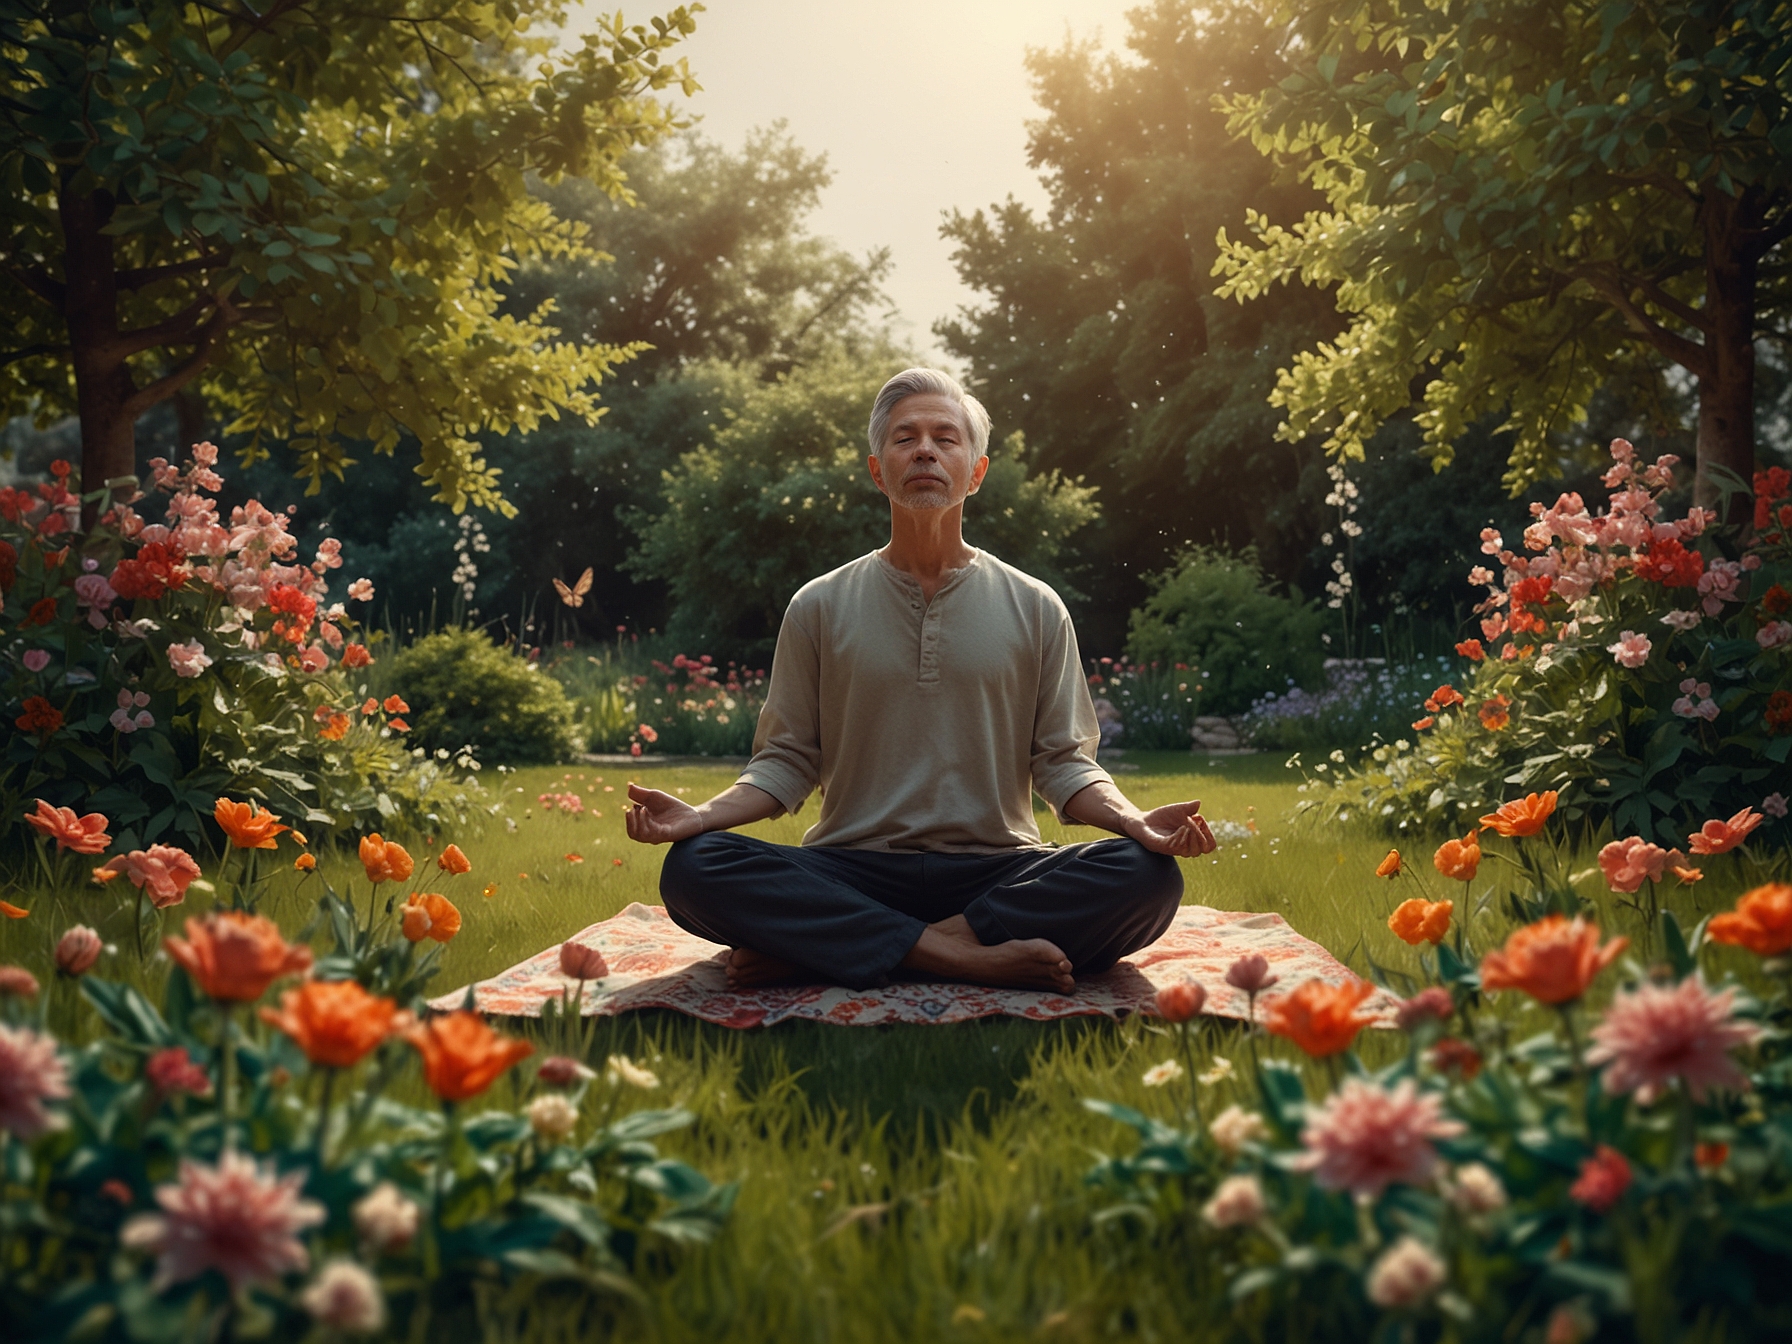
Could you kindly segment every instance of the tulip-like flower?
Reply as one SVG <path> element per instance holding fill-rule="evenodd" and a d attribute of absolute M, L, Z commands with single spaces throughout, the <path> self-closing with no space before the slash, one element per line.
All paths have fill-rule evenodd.
<path fill-rule="evenodd" d="M 1375 990 L 1369 981 L 1355 979 L 1344 985 L 1332 985 L 1314 978 L 1305 982 L 1269 1006 L 1265 1025 L 1271 1033 L 1289 1039 L 1310 1056 L 1327 1057 L 1347 1049 L 1360 1031 L 1373 1022 L 1372 1018 L 1358 1014 L 1356 1010 Z"/>
<path fill-rule="evenodd" d="M 1685 856 L 1676 851 L 1667 851 L 1639 837 L 1633 836 L 1607 843 L 1599 852 L 1598 862 L 1610 890 L 1632 895 L 1646 882 L 1660 882 L 1664 870 L 1671 862 L 1684 861 Z"/>
<path fill-rule="evenodd" d="M 94 882 L 102 883 L 122 875 L 148 896 L 156 910 L 183 902 L 187 888 L 200 874 L 201 870 L 191 855 L 178 847 L 156 844 L 145 850 L 137 850 L 121 855 L 94 869 Z"/>
<path fill-rule="evenodd" d="M 95 930 L 83 925 L 77 925 L 66 931 L 58 941 L 55 951 L 55 959 L 58 969 L 64 974 L 76 977 L 83 975 L 95 964 L 103 949 L 103 942 Z"/>
<path fill-rule="evenodd" d="M 1426 941 L 1435 946 L 1448 934 L 1453 910 L 1453 901 L 1432 902 L 1414 897 L 1403 902 L 1388 919 L 1388 928 L 1410 946 Z"/>
<path fill-rule="evenodd" d="M 1570 921 L 1557 914 L 1513 931 L 1503 948 L 1485 954 L 1481 968 L 1482 987 L 1490 993 L 1515 988 L 1548 1005 L 1559 1005 L 1581 998 L 1600 972 L 1616 960 L 1628 945 L 1628 938 L 1617 938 L 1601 947 L 1599 929 L 1579 916 Z"/>
<path fill-rule="evenodd" d="M 168 937 L 163 943 L 172 958 L 183 967 L 208 997 L 225 1002 L 249 1002 L 261 997 L 276 978 L 304 973 L 313 963 L 309 946 L 288 944 L 275 923 L 265 917 L 232 910 L 185 921 L 186 938 Z"/>
<path fill-rule="evenodd" d="M 376 884 L 385 881 L 401 882 L 409 879 L 414 869 L 414 862 L 403 846 L 395 842 L 385 841 L 376 831 L 359 842 L 359 856 L 369 882 Z"/>
<path fill-rule="evenodd" d="M 313 1065 L 332 1068 L 349 1068 L 398 1030 L 410 1024 L 410 1015 L 401 1011 L 393 1000 L 373 995 L 353 981 L 310 981 L 281 995 L 281 1008 L 262 1007 L 260 1017 L 292 1039 Z"/>
<path fill-rule="evenodd" d="M 440 870 L 450 875 L 461 875 L 470 872 L 471 864 L 462 850 L 456 844 L 449 844 L 437 858 L 437 865 Z"/>
<path fill-rule="evenodd" d="M 1469 882 L 1475 878 L 1482 855 L 1476 832 L 1471 830 L 1462 840 L 1449 839 L 1441 844 L 1434 855 L 1434 867 L 1448 879 Z"/>
<path fill-rule="evenodd" d="M 1279 983 L 1280 976 L 1270 973 L 1268 959 L 1262 953 L 1251 953 L 1237 959 L 1227 971 L 1225 978 L 1229 985 L 1249 995 L 1254 995 Z"/>
<path fill-rule="evenodd" d="M 215 802 L 214 817 L 234 848 L 271 850 L 277 848 L 277 836 L 291 828 L 281 823 L 273 812 L 261 809 L 254 802 L 237 802 L 220 796 Z"/>
<path fill-rule="evenodd" d="M 1203 1219 L 1218 1230 L 1253 1225 L 1265 1216 L 1267 1205 L 1260 1183 L 1254 1175 L 1233 1175 L 1222 1181 L 1202 1210 Z"/>
<path fill-rule="evenodd" d="M 1398 849 L 1390 849 L 1387 855 L 1376 868 L 1375 876 L 1385 878 L 1395 878 L 1400 876 L 1402 871 L 1402 860 Z"/>
<path fill-rule="evenodd" d="M 587 945 L 569 940 L 561 945 L 559 952 L 559 965 L 562 976 L 581 981 L 602 979 L 609 974 L 609 968 L 601 950 Z"/>
<path fill-rule="evenodd" d="M 205 1095 L 211 1091 L 211 1079 L 206 1070 L 191 1058 L 184 1046 L 172 1046 L 156 1051 L 149 1056 L 144 1065 L 144 1076 L 159 1097 L 167 1097 L 183 1093 L 199 1096 Z"/>
<path fill-rule="evenodd" d="M 112 838 L 107 832 L 109 820 L 98 812 L 77 816 L 73 809 L 54 807 L 41 798 L 36 800 L 36 812 L 24 814 L 26 822 L 40 833 L 56 842 L 58 852 L 69 851 L 85 855 L 100 855 L 112 844 Z"/>
<path fill-rule="evenodd" d="M 577 1107 L 561 1093 L 549 1093 L 536 1097 L 527 1108 L 527 1117 L 533 1131 L 540 1137 L 553 1141 L 563 1140 L 572 1134 L 577 1125 L 579 1114 Z"/>
<path fill-rule="evenodd" d="M 1411 1031 L 1426 1021 L 1440 1021 L 1448 1018 L 1455 1010 L 1454 999 L 1448 990 L 1440 986 L 1430 986 L 1403 1002 L 1397 1011 L 1396 1022 L 1401 1029 Z"/>
<path fill-rule="evenodd" d="M 1778 956 L 1792 950 L 1792 883 L 1771 883 L 1750 890 L 1740 897 L 1734 910 L 1715 915 L 1707 925 L 1707 934 L 1713 942 L 1743 947 L 1763 957 Z"/>
<path fill-rule="evenodd" d="M 1524 798 L 1504 803 L 1494 813 L 1480 817 L 1480 824 L 1507 838 L 1529 837 L 1539 833 L 1557 807 L 1558 791 L 1550 790 L 1542 793 L 1531 793 Z"/>
<path fill-rule="evenodd" d="M 1703 855 L 1725 853 L 1741 844 L 1764 819 L 1764 814 L 1745 808 L 1727 820 L 1707 820 L 1698 831 L 1689 837 L 1689 847 L 1692 853 Z"/>
<path fill-rule="evenodd" d="M 1155 997 L 1155 1006 L 1158 1016 L 1168 1022 L 1179 1023 L 1188 1021 L 1201 1013 L 1206 997 L 1205 987 L 1198 982 L 1185 980 L 1164 987 L 1158 990 Z"/>
<path fill-rule="evenodd" d="M 533 1052 L 533 1045 L 492 1030 L 477 1013 L 461 1010 L 413 1026 L 404 1035 L 422 1057 L 427 1085 L 438 1098 L 452 1102 L 465 1101 L 484 1092 L 501 1073 Z"/>
<path fill-rule="evenodd" d="M 412 943 L 426 938 L 446 944 L 460 931 L 462 920 L 458 909 L 439 893 L 412 893 L 401 908 L 402 930 L 404 937 Z"/>

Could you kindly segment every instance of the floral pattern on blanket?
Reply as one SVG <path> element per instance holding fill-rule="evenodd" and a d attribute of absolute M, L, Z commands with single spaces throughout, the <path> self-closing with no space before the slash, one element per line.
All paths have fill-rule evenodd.
<path fill-rule="evenodd" d="M 1080 979 L 1073 995 L 928 981 L 899 981 L 881 989 L 859 990 L 821 984 L 734 992 L 727 987 L 720 958 L 725 949 L 673 925 L 663 907 L 634 903 L 613 917 L 582 930 L 571 939 L 601 950 L 612 972 L 603 980 L 584 983 L 582 1013 L 610 1015 L 646 1008 L 669 1009 L 728 1027 L 744 1028 L 800 1019 L 855 1025 L 950 1023 L 999 1014 L 1042 1020 L 1075 1016 L 1150 1013 L 1157 988 L 1184 979 L 1200 980 L 1208 989 L 1207 1013 L 1241 1019 L 1247 1016 L 1247 997 L 1224 983 L 1225 972 L 1239 956 L 1262 952 L 1281 981 L 1257 1000 L 1259 1020 L 1267 1003 L 1311 977 L 1339 983 L 1352 974 L 1318 944 L 1297 934 L 1279 915 L 1184 906 L 1160 940 L 1102 974 Z M 539 1017 L 544 1001 L 577 992 L 578 983 L 560 974 L 557 945 L 472 988 L 479 1010 L 496 1016 Z M 1364 1007 L 1390 1022 L 1397 1000 L 1380 989 Z M 466 1002 L 465 988 L 430 1001 L 433 1008 L 451 1010 Z"/>

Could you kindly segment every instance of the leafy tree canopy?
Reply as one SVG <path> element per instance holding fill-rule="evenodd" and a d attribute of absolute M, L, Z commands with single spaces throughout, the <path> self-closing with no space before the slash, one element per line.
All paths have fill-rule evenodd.
<path fill-rule="evenodd" d="M 552 40 L 568 9 L 560 0 L 395 0 L 372 9 L 338 0 L 275 0 L 263 7 L 154 0 L 0 0 L 0 310 L 10 335 L 0 356 L 0 413 L 81 417 L 86 486 L 132 471 L 132 427 L 144 410 L 192 385 L 230 412 L 247 461 L 284 441 L 313 485 L 349 465 L 345 440 L 391 454 L 405 435 L 417 443 L 420 475 L 443 502 L 507 508 L 475 436 L 531 428 L 563 411 L 585 421 L 599 413 L 593 386 L 630 348 L 559 340 L 546 304 L 522 315 L 501 312 L 501 285 L 522 258 L 583 255 L 586 231 L 527 190 L 528 175 L 585 177 L 610 196 L 627 197 L 619 158 L 678 124 L 656 91 L 697 87 L 669 50 L 694 28 L 694 5 L 631 28 L 617 14 L 564 52 Z"/>
<path fill-rule="evenodd" d="M 839 350 L 766 382 L 736 365 L 716 376 L 734 380 L 727 423 L 665 476 L 663 513 L 629 517 L 642 538 L 631 568 L 666 583 L 672 603 L 668 633 L 694 648 L 717 640 L 742 649 L 769 647 L 790 597 L 805 582 L 886 542 L 889 534 L 889 503 L 868 478 L 865 426 L 871 404 L 885 379 L 913 359 L 887 348 L 874 359 Z M 967 540 L 1057 586 L 1069 601 L 1076 598 L 1062 559 L 1066 540 L 1098 515 L 1093 489 L 1054 470 L 1030 475 L 1024 441 L 1018 434 L 993 447 L 983 487 L 964 506 Z"/>
<path fill-rule="evenodd" d="M 1789 289 L 1784 242 L 1792 231 L 1792 6 L 1781 0 L 1296 0 L 1284 6 L 1292 74 L 1259 92 L 1229 99 L 1232 125 L 1325 194 L 1327 204 L 1290 227 L 1255 212 L 1243 240 L 1221 239 L 1222 294 L 1245 299 L 1291 279 L 1333 287 L 1348 330 L 1303 352 L 1280 373 L 1273 398 L 1290 441 L 1321 431 L 1331 452 L 1357 458 L 1370 434 L 1423 390 L 1419 422 L 1426 451 L 1440 469 L 1471 422 L 1496 412 L 1513 439 L 1506 482 L 1514 492 L 1557 465 L 1551 435 L 1583 420 L 1594 392 L 1623 365 L 1677 366 L 1697 384 L 1699 491 L 1709 503 L 1723 478 L 1747 478 L 1755 458 L 1756 339 L 1786 340 Z"/>

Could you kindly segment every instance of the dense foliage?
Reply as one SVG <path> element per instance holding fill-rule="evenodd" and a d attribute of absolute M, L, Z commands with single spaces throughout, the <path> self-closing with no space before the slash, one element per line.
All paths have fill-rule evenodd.
<path fill-rule="evenodd" d="M 472 750 L 481 758 L 510 763 L 549 763 L 569 759 L 585 746 L 575 726 L 574 707 L 560 684 L 514 648 L 495 644 L 483 631 L 452 626 L 423 637 L 397 654 L 389 676 L 408 706 L 414 741 L 425 749 Z"/>

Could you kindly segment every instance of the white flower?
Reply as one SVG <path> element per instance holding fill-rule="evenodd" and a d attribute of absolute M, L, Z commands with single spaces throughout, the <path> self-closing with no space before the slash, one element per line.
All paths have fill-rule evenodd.
<path fill-rule="evenodd" d="M 402 1248 L 412 1240 L 419 1225 L 420 1209 L 417 1204 L 402 1194 L 394 1184 L 387 1181 L 380 1183 L 367 1195 L 353 1205 L 351 1212 L 355 1228 L 364 1245 L 376 1251 L 388 1251 Z"/>
<path fill-rule="evenodd" d="M 1184 1073 L 1183 1067 L 1178 1061 L 1168 1060 L 1151 1067 L 1143 1075 L 1144 1085 L 1148 1087 L 1164 1086 L 1182 1077 Z"/>
<path fill-rule="evenodd" d="M 1210 1086 L 1234 1076 L 1236 1071 L 1229 1058 L 1215 1055 L 1209 1068 L 1198 1075 L 1198 1080 L 1201 1084 Z"/>
<path fill-rule="evenodd" d="M 1759 646 L 1764 650 L 1774 648 L 1792 641 L 1792 622 L 1781 620 L 1764 625 L 1757 633 L 1756 639 Z"/>
<path fill-rule="evenodd" d="M 1704 616 L 1697 610 L 1673 610 L 1660 617 L 1661 623 L 1682 631 L 1691 629 L 1700 623 Z"/>
<path fill-rule="evenodd" d="M 335 1259 L 328 1263 L 300 1295 L 300 1304 L 322 1326 L 347 1333 L 370 1334 L 382 1329 L 386 1318 L 385 1303 L 377 1281 L 365 1268 L 347 1259 Z"/>
<path fill-rule="evenodd" d="M 1382 1307 L 1398 1308 L 1418 1305 L 1437 1291 L 1446 1280 L 1446 1266 L 1430 1248 L 1411 1236 L 1403 1236 L 1374 1263 L 1367 1276 L 1366 1291 L 1371 1301 Z"/>
<path fill-rule="evenodd" d="M 1482 1163 L 1470 1163 L 1456 1169 L 1444 1182 L 1444 1194 L 1449 1203 L 1460 1212 L 1471 1215 L 1495 1212 L 1507 1204 L 1507 1194 L 1497 1175 Z"/>
<path fill-rule="evenodd" d="M 1234 1175 L 1221 1182 L 1211 1199 L 1203 1207 L 1202 1216 L 1212 1226 L 1222 1229 L 1251 1225 L 1261 1220 L 1267 1209 L 1262 1188 L 1254 1175 Z"/>
<path fill-rule="evenodd" d="M 557 1093 L 549 1093 L 537 1097 L 527 1107 L 527 1117 L 534 1132 L 541 1137 L 560 1141 L 570 1135 L 576 1127 L 579 1116 L 578 1108 L 565 1096 Z"/>
<path fill-rule="evenodd" d="M 1268 1127 L 1262 1116 L 1254 1111 L 1248 1111 L 1235 1104 L 1227 1106 L 1210 1124 L 1209 1131 L 1217 1146 L 1229 1156 L 1235 1156 L 1249 1143 L 1262 1141 L 1268 1137 Z"/>
<path fill-rule="evenodd" d="M 657 1089 L 661 1082 L 653 1072 L 636 1064 L 627 1055 L 610 1055 L 606 1063 L 606 1072 L 613 1082 L 618 1081 L 646 1090 Z"/>

